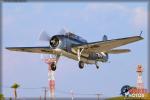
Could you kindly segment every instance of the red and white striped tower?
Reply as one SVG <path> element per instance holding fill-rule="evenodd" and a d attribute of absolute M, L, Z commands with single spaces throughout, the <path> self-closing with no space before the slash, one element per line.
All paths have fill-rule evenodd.
<path fill-rule="evenodd" d="M 55 82 L 54 71 L 51 70 L 51 64 L 54 62 L 56 62 L 56 58 L 44 58 L 44 62 L 48 64 L 48 78 L 49 84 L 48 82 L 50 91 L 51 99 L 52 100 L 54 100 L 55 96 Z"/>
<path fill-rule="evenodd" d="M 51 96 L 52 99 L 54 99 L 55 95 L 55 82 L 54 71 L 52 71 L 50 65 L 52 64 L 49 64 L 48 73 L 48 77 L 49 85 Z"/>
<path fill-rule="evenodd" d="M 144 84 L 142 79 L 142 75 L 143 69 L 142 65 L 138 65 L 137 68 L 136 73 L 137 71 L 138 76 L 137 77 L 137 86 L 136 84 L 137 89 L 144 89 Z"/>

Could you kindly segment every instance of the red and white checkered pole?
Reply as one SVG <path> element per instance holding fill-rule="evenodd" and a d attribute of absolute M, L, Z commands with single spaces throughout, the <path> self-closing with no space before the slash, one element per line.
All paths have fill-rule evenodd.
<path fill-rule="evenodd" d="M 51 70 L 51 63 L 49 63 L 48 74 L 49 87 L 50 89 L 51 99 L 54 99 L 55 95 L 55 82 L 54 71 Z"/>
<path fill-rule="evenodd" d="M 54 73 L 56 73 L 54 71 L 51 70 L 51 65 L 53 62 L 57 62 L 58 59 L 56 58 L 56 56 L 53 56 L 53 55 L 45 55 L 45 56 L 44 55 L 41 55 L 42 59 L 44 60 L 44 62 L 48 64 L 48 85 L 49 85 L 49 89 L 50 89 L 51 100 L 54 100 L 55 97 L 55 77 L 54 77 Z M 47 56 L 47 57 L 46 57 Z"/>
<path fill-rule="evenodd" d="M 139 89 L 144 89 L 144 84 L 142 79 L 142 75 L 143 69 L 142 65 L 138 65 L 137 70 L 136 71 L 138 75 L 137 78 L 137 86 L 135 86 Z"/>

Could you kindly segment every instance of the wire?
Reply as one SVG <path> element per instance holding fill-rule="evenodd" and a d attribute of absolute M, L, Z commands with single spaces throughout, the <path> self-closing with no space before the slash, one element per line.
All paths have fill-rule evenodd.
<path fill-rule="evenodd" d="M 29 87 L 25 88 L 19 87 L 18 90 L 21 90 L 19 89 L 24 90 L 44 90 L 45 88 L 48 90 L 46 91 L 50 91 L 51 90 L 47 87 L 38 87 L 33 88 Z M 91 95 L 92 97 L 92 95 L 95 96 L 96 95 L 97 96 L 104 95 L 100 93 L 84 93 L 76 92 L 72 92 L 74 96 L 75 95 L 83 95 L 81 96 L 85 95 L 83 96 L 89 95 L 87 96 Z M 66 92 L 68 91 L 64 91 L 57 89 L 55 89 L 55 93 L 64 94 L 70 95 L 71 94 L 70 91 Z M 1 87 L 4 88 L 12 89 L 13 88 L 6 86 Z"/>
<path fill-rule="evenodd" d="M 85 93 L 73 92 L 74 95 L 104 95 L 100 93 Z M 56 89 L 58 90 L 55 89 L 56 93 L 71 94 L 72 93 L 68 92 L 60 90 Z"/>

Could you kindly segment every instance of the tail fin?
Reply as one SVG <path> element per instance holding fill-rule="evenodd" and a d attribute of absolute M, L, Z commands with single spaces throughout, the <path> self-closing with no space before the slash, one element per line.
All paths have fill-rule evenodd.
<path fill-rule="evenodd" d="M 103 41 L 106 41 L 107 39 L 107 35 L 104 35 L 103 37 Z"/>

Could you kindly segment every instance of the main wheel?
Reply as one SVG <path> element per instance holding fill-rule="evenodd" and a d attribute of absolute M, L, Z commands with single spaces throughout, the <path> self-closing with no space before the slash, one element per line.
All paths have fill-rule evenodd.
<path fill-rule="evenodd" d="M 51 70 L 54 71 L 56 70 L 56 63 L 53 62 L 51 65 Z"/>
<path fill-rule="evenodd" d="M 84 68 L 84 62 L 83 61 L 79 61 L 79 68 L 82 69 Z"/>
<path fill-rule="evenodd" d="M 96 68 L 99 69 L 99 67 L 100 66 L 96 65 Z"/>

